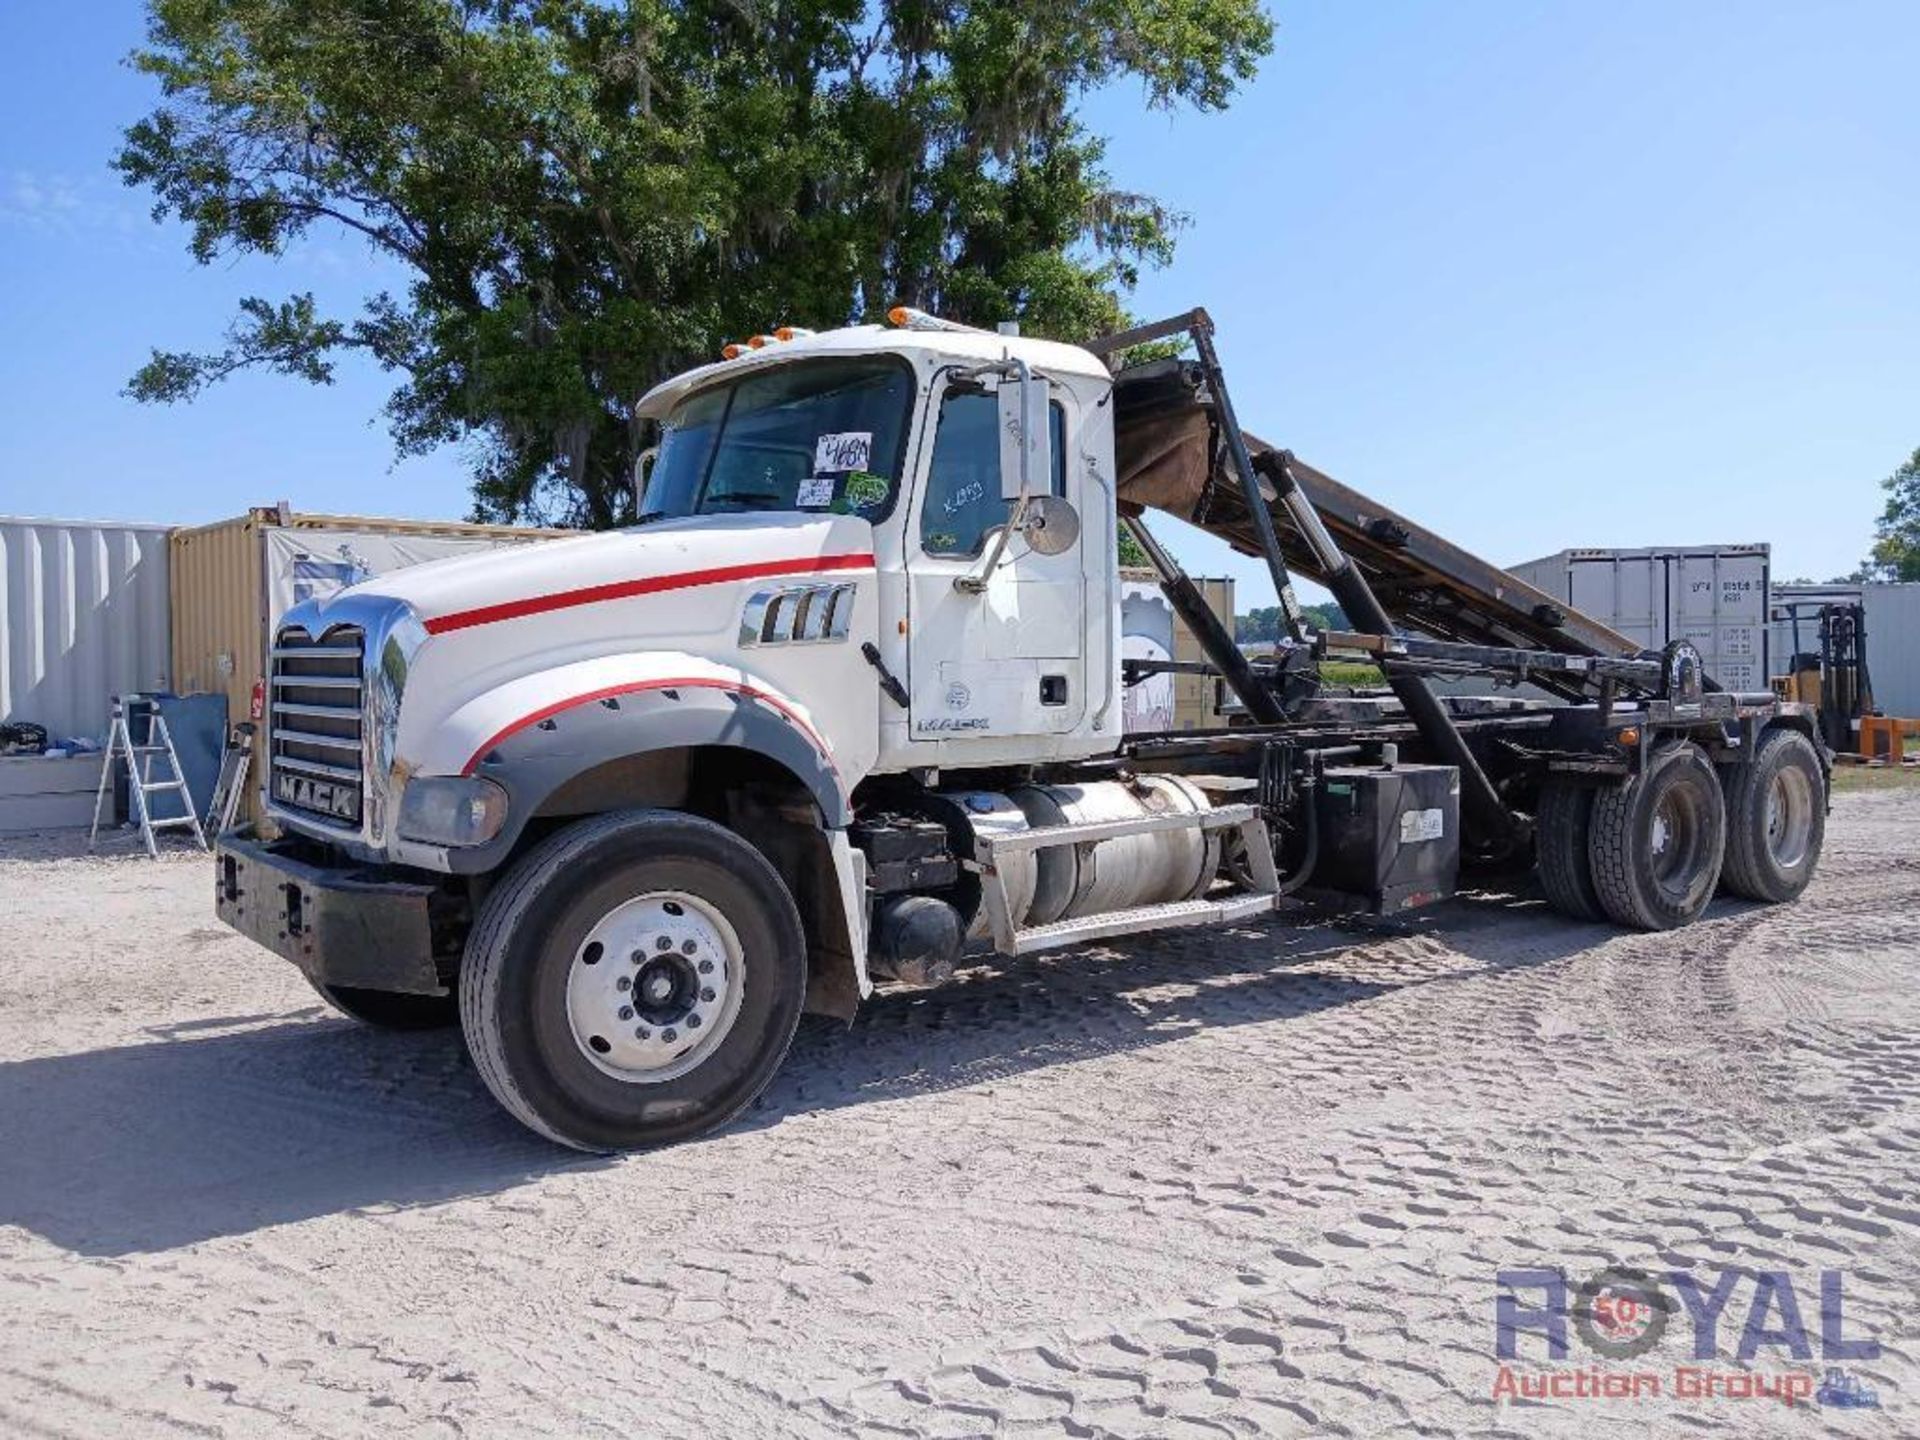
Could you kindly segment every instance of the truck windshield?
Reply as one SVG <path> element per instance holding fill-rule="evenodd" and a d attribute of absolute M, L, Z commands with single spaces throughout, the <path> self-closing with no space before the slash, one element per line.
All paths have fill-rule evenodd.
<path fill-rule="evenodd" d="M 891 357 L 854 357 L 777 365 L 689 395 L 668 415 L 640 508 L 639 520 L 746 511 L 794 511 L 854 514 L 876 521 L 890 511 L 900 481 L 914 387 L 911 368 Z"/>

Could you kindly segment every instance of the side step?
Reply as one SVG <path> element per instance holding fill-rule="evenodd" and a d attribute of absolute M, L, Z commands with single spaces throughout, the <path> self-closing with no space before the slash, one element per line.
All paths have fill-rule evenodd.
<path fill-rule="evenodd" d="M 1276 901 L 1273 895 L 1245 891 L 1221 900 L 1196 899 L 1108 912 L 1021 929 L 1015 933 L 1013 954 L 1021 955 L 1066 947 L 1113 936 L 1229 923 L 1272 912 Z"/>
<path fill-rule="evenodd" d="M 1156 815 L 1078 825 L 1054 826 L 975 837 L 989 923 L 999 952 L 1014 957 L 1120 935 L 1225 924 L 1272 912 L 1278 901 L 1280 884 L 1267 827 L 1257 806 L 1226 805 L 1199 812 Z M 1181 829 L 1203 831 L 1238 829 L 1254 886 L 1217 898 L 1198 898 L 1085 915 L 1025 928 L 1016 926 L 999 867 L 1001 857 L 1069 845 L 1094 845 L 1109 839 Z"/>

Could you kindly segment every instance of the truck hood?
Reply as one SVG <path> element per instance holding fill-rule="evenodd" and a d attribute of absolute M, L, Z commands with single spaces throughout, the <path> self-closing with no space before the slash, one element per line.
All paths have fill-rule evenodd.
<path fill-rule="evenodd" d="M 757 512 L 693 517 L 558 541 L 534 542 L 420 564 L 353 586 L 319 607 L 323 622 L 329 607 L 348 597 L 391 598 L 408 603 L 431 635 L 606 601 L 770 575 L 800 574 L 872 565 L 873 535 L 869 523 L 851 516 Z"/>

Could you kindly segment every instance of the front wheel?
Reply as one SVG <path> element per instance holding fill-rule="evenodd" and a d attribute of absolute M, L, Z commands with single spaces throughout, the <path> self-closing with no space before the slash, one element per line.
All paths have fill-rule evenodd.
<path fill-rule="evenodd" d="M 468 942 L 460 988 L 462 1025 L 479 1074 L 498 1101 L 523 1124 L 559 1143 L 594 1152 L 633 1149 L 686 1139 L 724 1124 L 757 1097 L 776 1071 L 796 1028 L 807 976 L 804 934 L 791 894 L 762 854 L 736 835 L 708 821 L 668 811 L 627 811 L 596 817 L 564 829 L 529 852 L 487 898 Z"/>
<path fill-rule="evenodd" d="M 1723 863 L 1727 823 L 1721 785 L 1711 761 L 1698 745 L 1682 742 L 1663 746 L 1649 757 L 1641 773 L 1625 784 L 1600 792 L 1594 800 L 1590 826 L 1592 881 L 1602 907 L 1619 924 L 1650 930 L 1673 929 L 1696 920 L 1713 896 Z"/>

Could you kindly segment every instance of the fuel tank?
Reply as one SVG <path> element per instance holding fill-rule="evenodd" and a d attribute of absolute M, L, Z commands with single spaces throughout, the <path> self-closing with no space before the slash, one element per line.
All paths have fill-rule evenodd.
<path fill-rule="evenodd" d="M 1116 837 L 1088 844 L 1066 844 L 1003 856 L 1001 874 L 1016 927 L 1041 925 L 1086 915 L 1195 898 L 1209 889 L 1222 863 L 1220 833 L 1183 828 Z M 974 835 L 988 838 L 1024 830 L 1079 825 L 1177 813 L 1200 813 L 1212 807 L 1204 792 L 1182 777 L 1154 775 L 1128 782 L 1104 781 L 1082 784 L 1026 784 L 999 791 L 946 792 Z M 981 939 L 990 933 L 984 911 L 974 913 L 968 938 Z"/>

